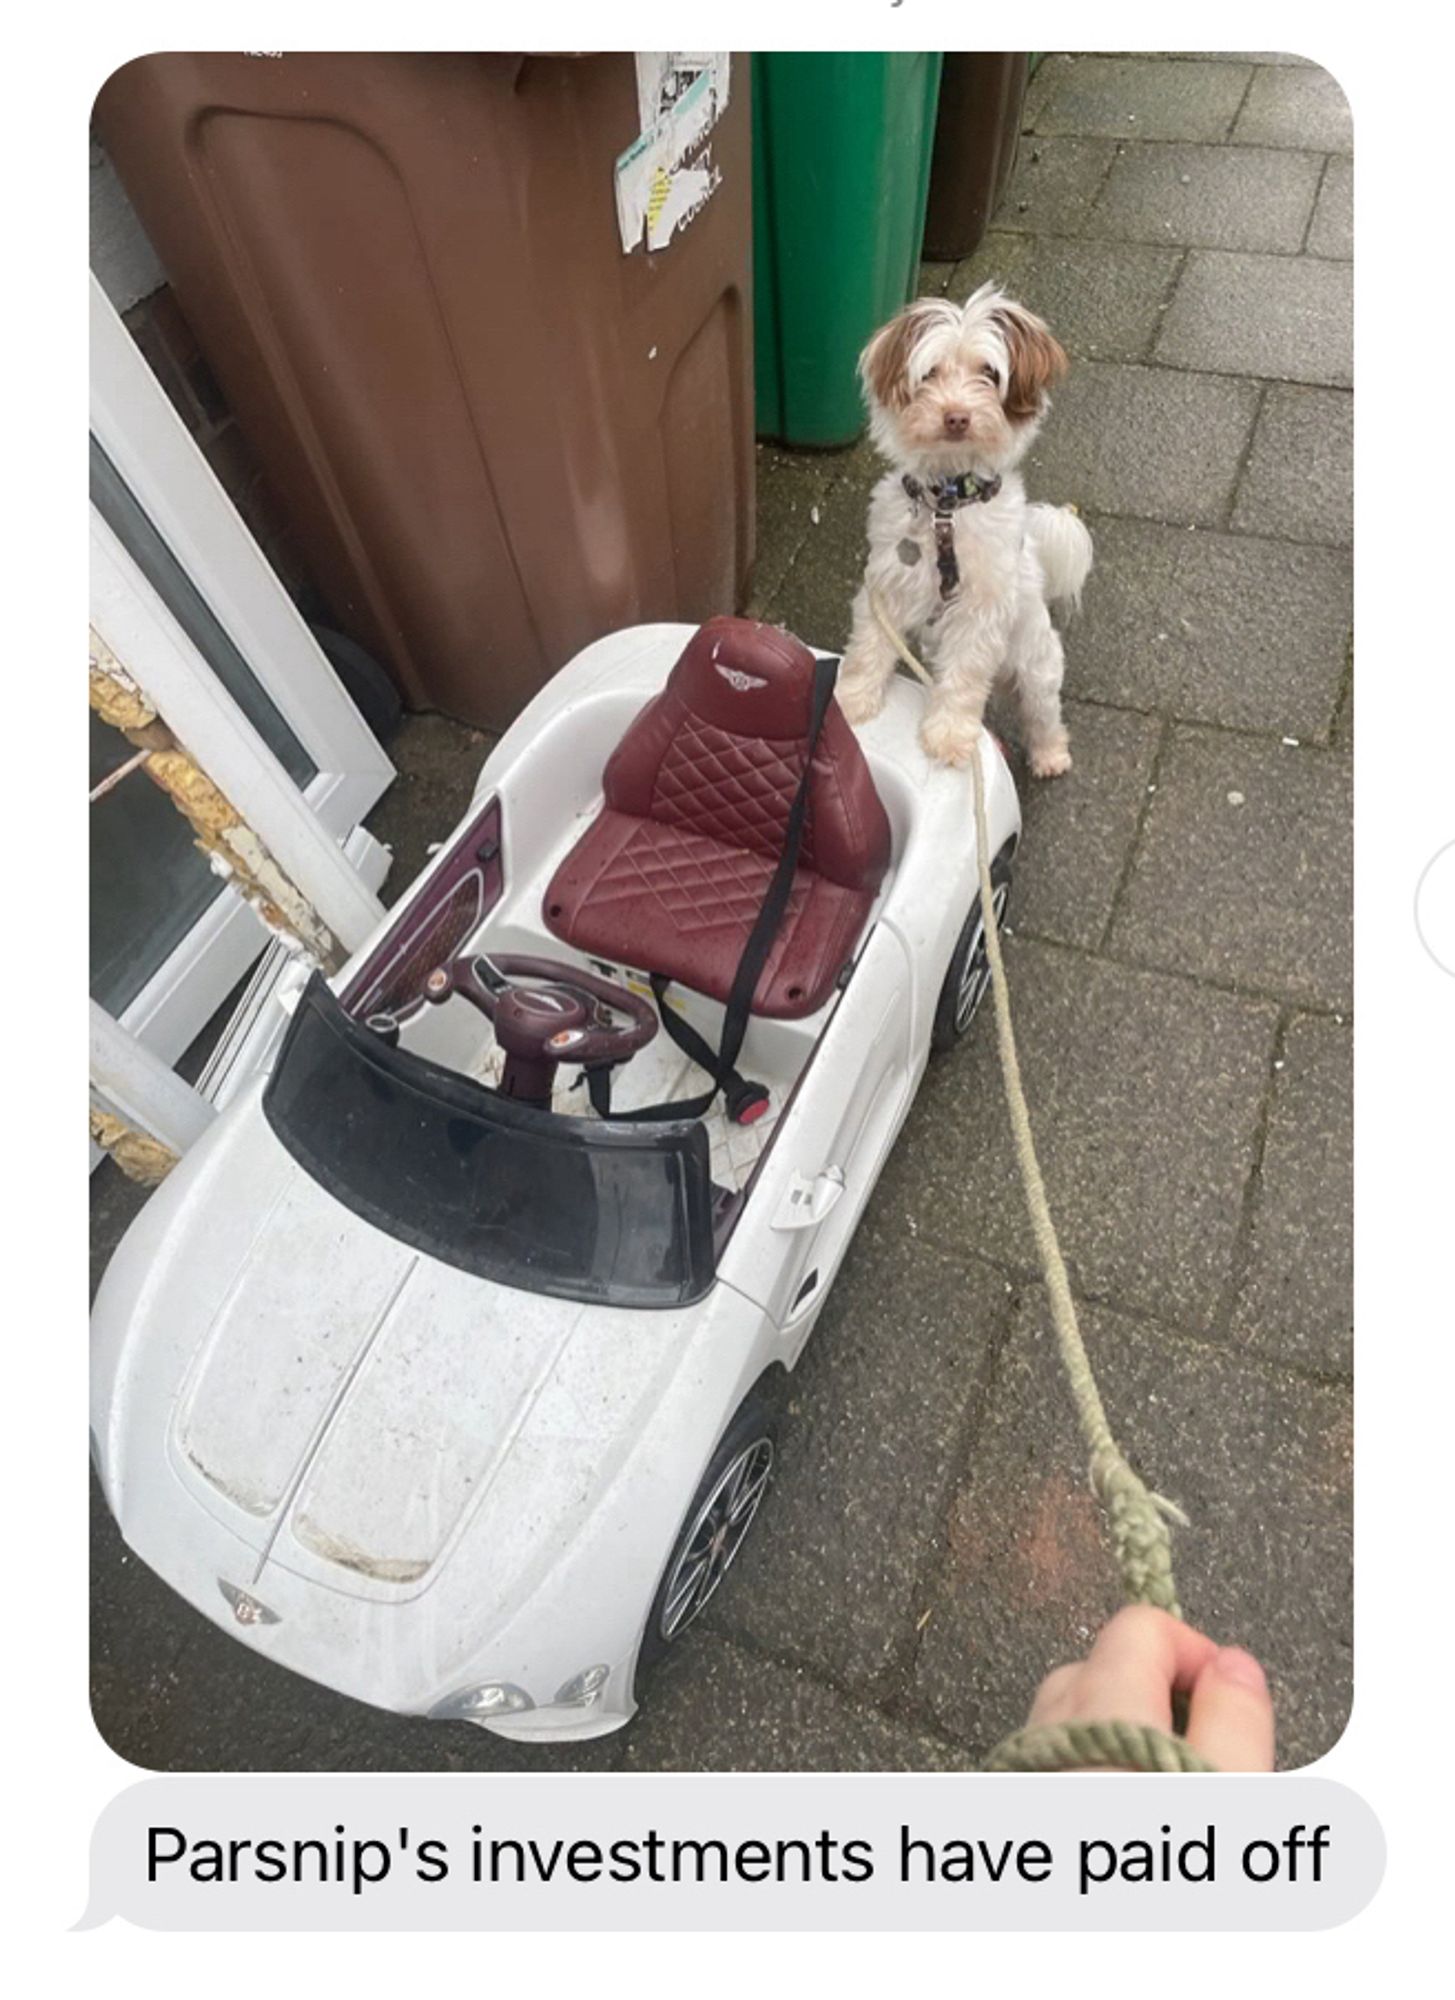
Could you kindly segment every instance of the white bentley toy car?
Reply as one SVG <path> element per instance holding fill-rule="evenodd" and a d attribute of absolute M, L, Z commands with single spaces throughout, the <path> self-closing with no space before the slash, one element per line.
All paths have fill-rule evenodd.
<path fill-rule="evenodd" d="M 987 985 L 968 776 L 928 763 L 916 739 L 923 696 L 897 679 L 880 716 L 855 734 L 829 696 L 834 667 L 779 629 L 723 617 L 700 627 L 636 627 L 589 646 L 540 693 L 486 761 L 470 812 L 400 904 L 339 975 L 302 986 L 274 1057 L 151 1198 L 112 1261 L 94 1311 L 93 1454 L 128 1545 L 185 1598 L 253 1648 L 313 1679 L 390 1710 L 468 1720 L 522 1741 L 578 1739 L 619 1728 L 635 1711 L 641 1672 L 697 1617 L 734 1559 L 771 1479 L 776 1392 L 798 1359 L 930 1057 L 965 1032 Z M 1011 773 L 989 735 L 982 738 L 998 906 L 1021 822 Z"/>

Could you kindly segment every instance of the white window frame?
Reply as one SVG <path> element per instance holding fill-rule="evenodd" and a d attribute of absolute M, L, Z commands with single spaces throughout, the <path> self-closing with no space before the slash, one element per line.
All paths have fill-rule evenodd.
<path fill-rule="evenodd" d="M 268 800 L 274 826 L 290 817 L 277 787 L 281 776 L 349 864 L 358 894 L 352 894 L 327 854 L 313 852 L 310 881 L 300 883 L 349 949 L 381 909 L 372 893 L 386 872 L 389 855 L 359 824 L 396 773 L 93 275 L 90 286 L 92 432 L 314 764 L 317 772 L 300 793 L 94 508 L 92 512 L 93 586 L 92 623 L 245 818 L 253 819 L 253 806 Z M 180 1055 L 269 940 L 265 926 L 235 891 L 225 889 L 119 1016 L 121 1025 L 166 1062 Z"/>

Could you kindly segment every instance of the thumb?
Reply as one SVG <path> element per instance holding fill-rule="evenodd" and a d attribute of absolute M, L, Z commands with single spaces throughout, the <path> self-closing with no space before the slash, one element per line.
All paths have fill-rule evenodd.
<path fill-rule="evenodd" d="M 1258 1660 L 1239 1647 L 1221 1647 L 1200 1670 L 1191 1688 L 1186 1741 L 1220 1771 L 1272 1771 L 1274 1755 L 1274 1715 L 1266 1678 Z"/>

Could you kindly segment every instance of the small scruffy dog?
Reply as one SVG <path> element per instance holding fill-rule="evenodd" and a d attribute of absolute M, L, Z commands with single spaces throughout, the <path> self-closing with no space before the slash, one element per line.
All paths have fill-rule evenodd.
<path fill-rule="evenodd" d="M 1046 779 L 1069 770 L 1071 755 L 1059 704 L 1064 665 L 1061 641 L 1048 615 L 1048 601 L 1075 603 L 1092 564 L 1091 535 L 1071 510 L 1028 503 L 1017 467 L 1049 409 L 1048 389 L 1067 371 L 1066 355 L 1041 319 L 988 283 L 961 306 L 940 297 L 917 300 L 873 336 L 859 361 L 875 444 L 892 468 L 874 488 L 868 515 L 869 553 L 837 688 L 839 704 L 852 724 L 879 713 L 897 656 L 869 606 L 875 592 L 888 618 L 937 674 L 920 733 L 927 755 L 951 766 L 969 764 L 991 686 L 1002 673 L 1016 682 L 1031 772 Z"/>

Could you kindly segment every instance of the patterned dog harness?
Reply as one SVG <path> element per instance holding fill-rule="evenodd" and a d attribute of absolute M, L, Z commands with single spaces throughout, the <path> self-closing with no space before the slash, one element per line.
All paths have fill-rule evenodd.
<path fill-rule="evenodd" d="M 950 600 L 958 588 L 960 578 L 954 543 L 954 512 L 960 505 L 991 501 L 1000 492 L 1001 480 L 998 475 L 985 479 L 970 472 L 924 483 L 909 474 L 903 474 L 902 485 L 911 502 L 931 506 L 932 512 L 940 596 L 942 601 Z"/>

